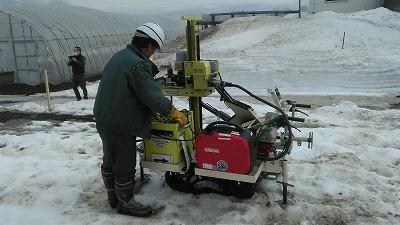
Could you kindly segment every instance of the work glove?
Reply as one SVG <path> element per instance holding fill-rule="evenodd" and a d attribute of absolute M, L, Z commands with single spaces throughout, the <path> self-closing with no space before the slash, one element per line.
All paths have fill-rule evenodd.
<path fill-rule="evenodd" d="M 160 117 L 162 116 L 158 113 L 154 113 L 153 116 L 154 120 L 159 121 L 157 122 L 161 122 L 164 120 Z"/>
<path fill-rule="evenodd" d="M 185 115 L 175 108 L 175 106 L 173 106 L 172 109 L 171 113 L 167 116 L 169 117 L 174 121 L 176 121 L 182 126 L 186 125 L 188 121 Z"/>

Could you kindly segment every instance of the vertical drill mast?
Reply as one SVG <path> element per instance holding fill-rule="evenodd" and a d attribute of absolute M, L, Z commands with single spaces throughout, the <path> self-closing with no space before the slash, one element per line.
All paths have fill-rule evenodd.
<path fill-rule="evenodd" d="M 186 32 L 186 57 L 187 61 L 200 61 L 200 53 L 199 32 L 198 34 L 199 28 L 197 24 L 197 21 L 202 19 L 199 17 L 188 16 L 184 16 L 180 19 L 187 21 Z M 194 131 L 196 136 L 199 135 L 202 129 L 202 114 L 201 97 L 189 97 L 189 110 L 194 112 Z"/>

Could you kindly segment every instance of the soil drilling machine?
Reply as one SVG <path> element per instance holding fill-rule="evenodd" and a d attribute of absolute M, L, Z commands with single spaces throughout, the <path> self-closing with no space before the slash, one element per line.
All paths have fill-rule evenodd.
<path fill-rule="evenodd" d="M 165 171 L 165 179 L 168 186 L 177 191 L 196 194 L 213 192 L 228 195 L 232 195 L 238 198 L 251 198 L 259 181 L 264 178 L 271 179 L 283 178 L 278 183 L 282 184 L 283 190 L 283 198 L 280 202 L 281 206 L 287 204 L 287 187 L 291 186 L 288 182 L 288 162 L 284 157 L 291 153 L 293 141 L 299 145 L 303 142 L 308 143 L 308 147 L 312 148 L 313 138 L 312 132 L 308 137 L 294 137 L 290 121 L 304 122 L 303 118 L 294 117 L 301 107 L 310 108 L 310 105 L 298 104 L 293 101 L 282 101 L 278 88 L 268 89 L 273 98 L 273 104 L 255 95 L 246 89 L 239 85 L 223 81 L 218 70 L 218 60 L 202 60 L 200 56 L 199 29 L 197 22 L 201 18 L 197 17 L 184 16 L 181 20 L 186 20 L 186 50 L 179 51 L 176 55 L 175 68 L 176 74 L 172 68 L 168 69 L 167 74 L 159 80 L 163 95 L 174 97 L 183 96 L 188 98 L 189 110 L 182 110 L 186 115 L 189 121 L 186 126 L 180 126 L 166 118 L 152 122 L 152 131 L 151 138 L 144 141 L 144 152 L 141 156 L 141 172 L 143 176 L 143 168 Z M 235 99 L 226 91 L 227 87 L 238 88 L 246 93 L 251 97 L 274 109 L 274 112 L 267 112 L 260 117 L 251 106 Z M 219 93 L 221 99 L 234 113 L 233 117 L 201 100 L 215 92 Z M 203 129 L 202 109 L 208 110 L 220 119 L 209 124 Z"/>

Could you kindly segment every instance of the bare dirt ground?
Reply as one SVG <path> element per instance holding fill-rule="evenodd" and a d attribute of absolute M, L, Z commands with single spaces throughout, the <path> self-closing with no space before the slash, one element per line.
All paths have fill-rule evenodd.
<path fill-rule="evenodd" d="M 50 113 L 29 113 L 10 111 L 0 111 L 0 123 L 6 122 L 12 120 L 33 120 L 44 121 L 48 120 L 65 121 L 73 121 L 90 122 L 94 122 L 94 119 L 92 115 L 75 116 L 75 115 L 56 114 Z"/>
<path fill-rule="evenodd" d="M 314 108 L 336 104 L 342 101 L 349 101 L 355 103 L 360 107 L 374 110 L 395 109 L 400 109 L 400 98 L 393 94 L 389 94 L 381 96 L 365 96 L 343 95 L 285 95 L 284 92 L 282 98 L 285 100 L 291 100 L 303 104 L 310 104 Z M 93 122 L 94 120 L 93 115 L 72 115 L 48 113 L 34 113 L 11 111 L 0 111 L 0 123 L 4 124 L 1 128 L 5 129 L 4 125 L 9 121 L 13 127 L 18 120 L 23 121 L 28 121 L 37 120 L 44 121 L 48 120 L 61 121 L 70 121 Z M 250 103 L 259 104 L 260 102 L 247 96 L 234 97 L 239 100 L 248 102 Z M 19 101 L 10 102 L 6 99 L 0 99 L 0 106 L 7 105 L 18 102 Z M 273 101 L 271 97 L 265 97 L 263 98 L 271 102 Z M 65 101 L 71 100 L 69 98 Z M 58 100 L 62 102 L 62 99 Z"/>

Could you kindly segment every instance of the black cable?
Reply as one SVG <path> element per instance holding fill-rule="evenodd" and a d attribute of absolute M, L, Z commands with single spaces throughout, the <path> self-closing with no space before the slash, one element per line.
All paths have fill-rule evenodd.
<path fill-rule="evenodd" d="M 193 136 L 197 136 L 196 135 L 191 126 L 189 126 L 189 128 L 191 131 L 193 135 Z"/>
<path fill-rule="evenodd" d="M 290 126 L 300 132 L 302 131 L 296 127 L 292 125 L 290 125 Z"/>
<path fill-rule="evenodd" d="M 188 141 L 192 141 L 196 139 L 195 138 L 191 139 L 181 139 L 183 140 L 179 139 L 174 139 L 159 135 L 155 134 L 151 134 L 153 135 L 159 138 L 160 138 L 173 141 L 186 141 L 184 142 Z"/>
<path fill-rule="evenodd" d="M 278 107 L 271 103 L 255 95 L 243 87 L 239 85 L 227 82 L 221 82 L 221 86 L 234 87 L 235 87 L 243 91 L 255 99 L 275 109 L 282 114 L 283 117 L 288 129 L 289 134 L 288 139 L 284 147 L 284 149 L 282 153 L 275 157 L 266 159 L 266 161 L 272 161 L 280 159 L 284 157 L 289 151 L 292 144 L 292 135 L 293 137 L 291 126 L 288 118 L 285 112 L 279 107 Z"/>

